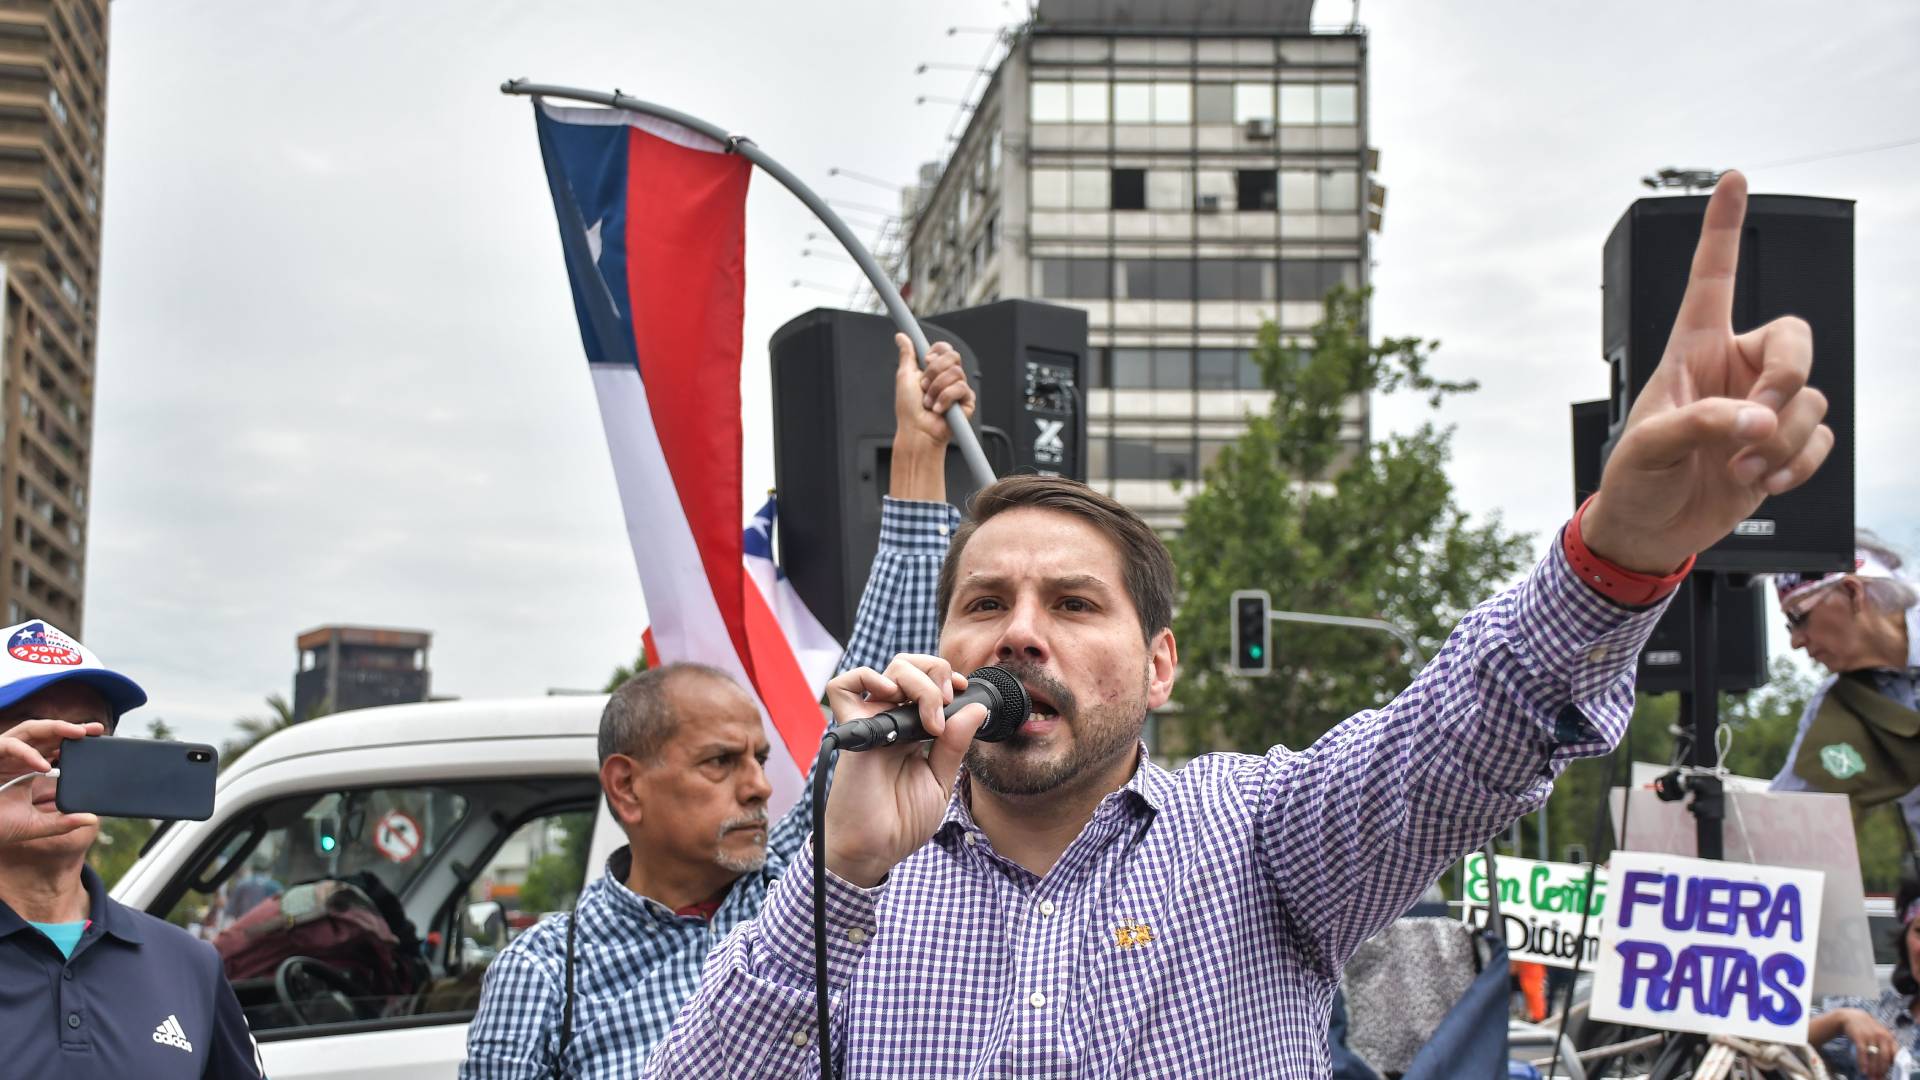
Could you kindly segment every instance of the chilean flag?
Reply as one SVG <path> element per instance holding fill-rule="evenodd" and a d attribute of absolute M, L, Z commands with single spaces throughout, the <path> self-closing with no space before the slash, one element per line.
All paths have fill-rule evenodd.
<path fill-rule="evenodd" d="M 773 534 L 777 513 L 777 499 L 771 495 L 742 534 L 746 568 L 773 612 L 816 700 L 824 693 L 825 686 L 837 669 L 844 651 L 841 645 L 812 613 L 776 561 L 773 551 Z"/>
<path fill-rule="evenodd" d="M 699 661 L 728 672 L 758 696 L 772 749 L 768 767 L 777 811 L 797 799 L 824 729 L 818 639 L 791 644 L 783 627 L 783 600 L 777 571 L 762 585 L 748 568 L 751 561 L 772 568 L 770 547 L 750 561 L 747 541 L 757 526 L 742 533 L 742 427 L 739 390 L 743 316 L 745 199 L 752 164 L 702 134 L 653 118 L 613 109 L 559 107 L 536 100 L 536 122 L 585 348 L 649 614 L 649 662 Z M 770 539 L 772 503 L 763 511 Z"/>

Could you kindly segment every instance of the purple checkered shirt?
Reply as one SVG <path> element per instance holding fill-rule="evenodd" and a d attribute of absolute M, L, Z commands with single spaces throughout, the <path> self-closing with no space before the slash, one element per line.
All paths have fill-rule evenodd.
<path fill-rule="evenodd" d="M 1205 755 L 1172 774 L 1144 760 L 1126 787 L 1109 795 L 1048 874 L 1039 878 L 999 855 L 971 818 L 964 773 L 936 835 L 871 890 L 829 876 L 826 898 L 834 1055 L 846 1078 L 1117 1077 L 1327 1077 L 1329 1004 L 1343 964 L 1358 944 L 1406 910 L 1448 865 L 1544 802 L 1566 760 L 1608 752 L 1631 715 L 1633 661 L 1665 605 L 1630 612 L 1604 599 L 1573 576 L 1557 544 L 1524 582 L 1470 612 L 1414 683 L 1385 708 L 1352 716 L 1303 751 Z M 810 862 L 803 848 L 754 921 L 743 923 L 708 960 L 699 989 L 651 1060 L 646 1077 L 755 1080 L 815 1077 Z"/>

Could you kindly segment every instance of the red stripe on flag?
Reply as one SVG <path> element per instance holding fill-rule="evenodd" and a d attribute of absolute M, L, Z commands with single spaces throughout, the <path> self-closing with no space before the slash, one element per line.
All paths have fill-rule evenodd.
<path fill-rule="evenodd" d="M 758 695 L 797 768 L 804 777 L 818 750 L 826 721 L 795 657 L 791 643 L 757 585 L 748 580 L 744 588 L 747 637 L 753 653 L 751 667 Z"/>
<path fill-rule="evenodd" d="M 741 516 L 742 435 L 739 386 L 744 308 L 744 203 L 752 165 L 738 156 L 684 147 L 629 126 L 627 219 L 628 285 L 637 360 L 657 436 L 719 612 L 749 677 L 755 675 L 744 619 Z"/>

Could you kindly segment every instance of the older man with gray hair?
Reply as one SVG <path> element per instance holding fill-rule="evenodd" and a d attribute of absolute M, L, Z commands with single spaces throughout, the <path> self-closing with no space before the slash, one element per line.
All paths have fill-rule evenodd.
<path fill-rule="evenodd" d="M 770 749 L 755 700 L 723 671 L 699 664 L 677 663 L 641 672 L 614 692 L 603 713 L 599 733 L 600 779 L 606 802 L 630 843 L 610 856 L 606 874 L 588 885 L 571 915 L 545 921 L 518 938 L 489 968 L 482 1001 L 470 1031 L 463 1077 L 605 1076 L 637 1074 L 647 1051 L 691 993 L 711 945 L 759 908 L 767 890 L 808 834 L 810 816 L 795 811 L 770 830 L 766 806 L 772 790 L 763 767 Z"/>
<path fill-rule="evenodd" d="M 600 780 L 609 808 L 630 842 L 610 857 L 606 874 L 587 887 L 570 917 L 545 920 L 516 940 L 489 965 L 460 1080 L 635 1077 L 696 987 L 709 952 L 735 926 L 756 916 L 768 891 L 810 835 L 812 819 L 805 799 L 777 823 L 768 823 L 769 784 L 763 769 L 769 750 L 757 704 L 726 672 L 680 662 L 639 674 L 615 691 L 604 710 L 599 733 Z M 904 336 L 896 338 L 895 435 L 878 549 L 841 669 L 875 665 L 901 650 L 931 651 L 937 636 L 936 578 L 958 512 L 945 502 L 946 408 L 957 403 L 970 415 L 974 400 L 957 351 L 936 342 L 922 371 Z"/>
<path fill-rule="evenodd" d="M 1791 643 L 1833 673 L 1808 702 L 1787 761 L 1771 785 L 1775 790 L 1813 790 L 1847 794 L 1860 809 L 1899 800 L 1911 832 L 1920 837 L 1920 588 L 1902 573 L 1902 556 L 1869 531 L 1858 532 L 1852 570 L 1846 572 L 1775 575 L 1775 580 Z"/>

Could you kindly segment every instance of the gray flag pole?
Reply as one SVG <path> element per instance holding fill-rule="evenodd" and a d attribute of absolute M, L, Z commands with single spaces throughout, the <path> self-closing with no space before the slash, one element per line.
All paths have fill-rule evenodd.
<path fill-rule="evenodd" d="M 574 100 L 635 112 L 673 122 L 716 140 L 729 152 L 742 156 L 786 187 L 830 230 L 866 276 L 898 329 L 909 337 L 918 357 L 924 358 L 930 347 L 926 336 L 891 280 L 845 223 L 812 190 L 748 138 L 679 111 L 614 92 L 608 93 L 511 79 L 500 85 L 503 94 Z M 976 483 L 984 487 L 996 478 L 960 405 L 953 405 L 945 413 L 953 438 Z"/>

